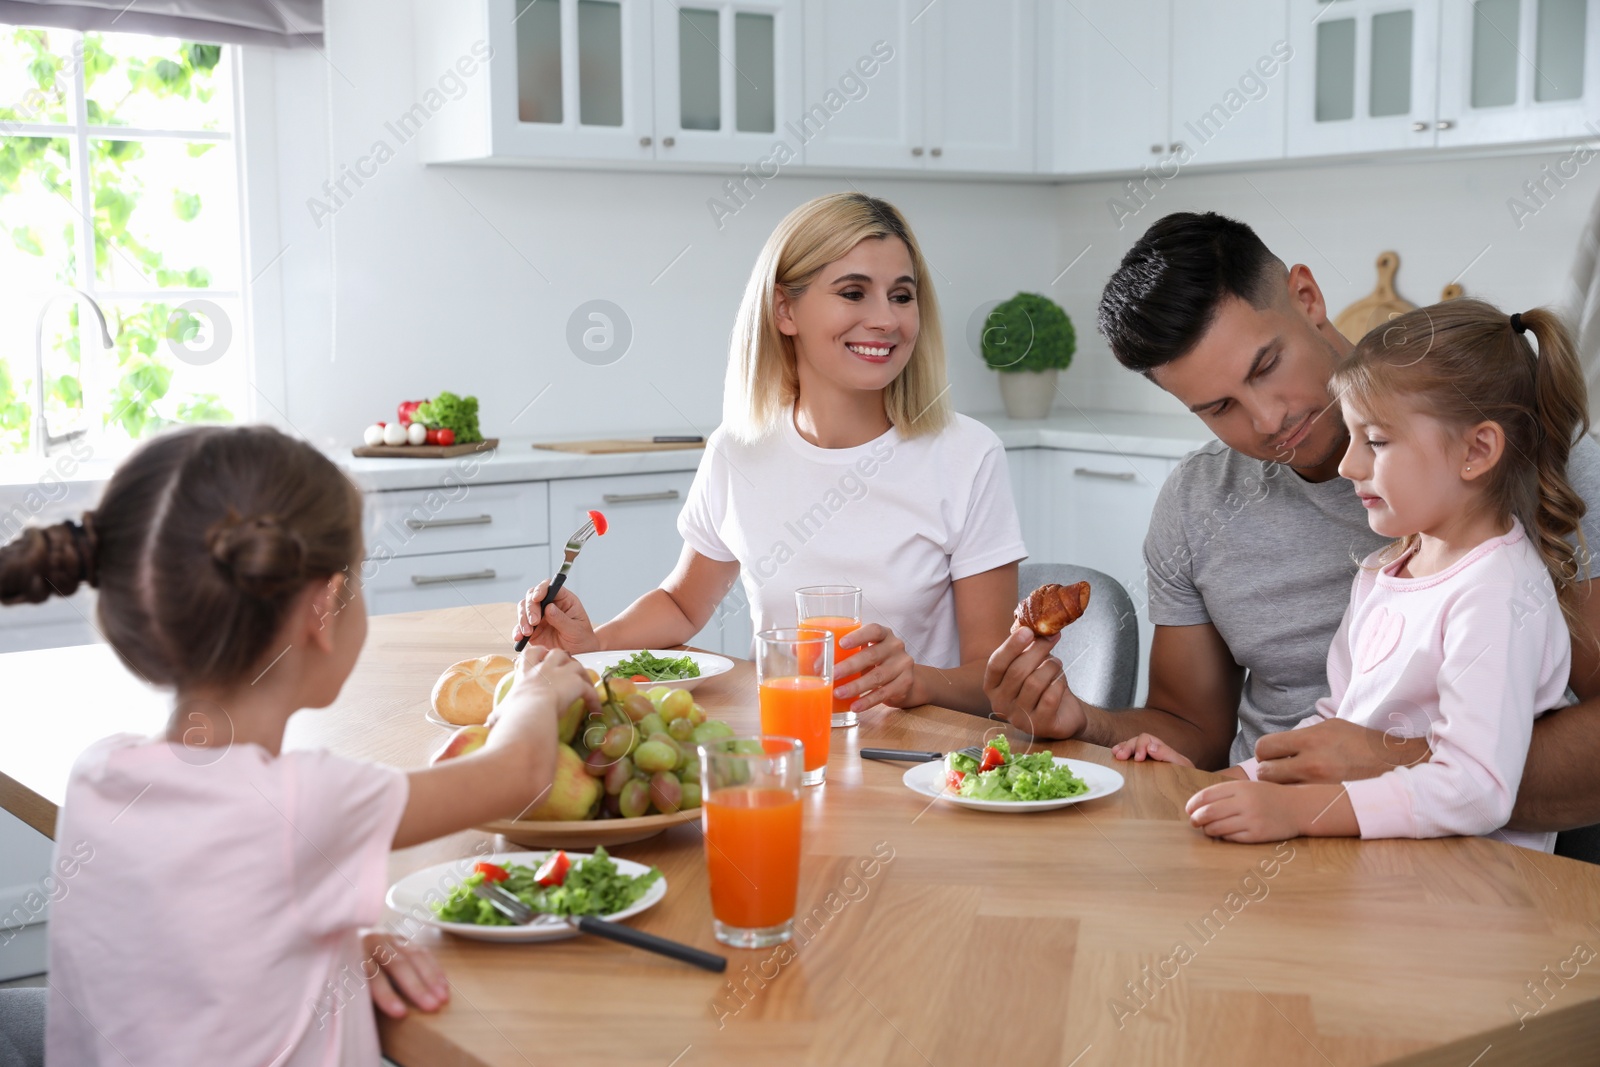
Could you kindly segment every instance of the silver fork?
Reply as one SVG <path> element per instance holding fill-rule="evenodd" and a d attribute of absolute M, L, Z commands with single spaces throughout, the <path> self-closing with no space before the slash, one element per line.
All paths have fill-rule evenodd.
<path fill-rule="evenodd" d="M 555 600 L 557 594 L 564 584 L 570 569 L 586 541 L 597 532 L 592 516 L 567 541 L 564 552 L 564 561 L 557 574 L 551 582 L 548 590 L 540 605 L 541 613 Z M 525 648 L 532 634 L 519 638 L 514 647 L 515 651 L 520 652 Z"/>
<path fill-rule="evenodd" d="M 711 971 L 720 973 L 726 970 L 727 958 L 710 953 L 621 924 L 585 915 L 572 917 L 547 916 L 575 928 L 580 932 L 602 937 L 659 954 Z M 473 887 L 473 892 L 518 926 L 527 924 L 544 915 L 531 908 L 513 893 L 496 884 L 483 882 Z"/>

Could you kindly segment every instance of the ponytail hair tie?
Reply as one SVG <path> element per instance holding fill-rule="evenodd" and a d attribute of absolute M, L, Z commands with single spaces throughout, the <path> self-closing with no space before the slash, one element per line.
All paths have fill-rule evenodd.
<path fill-rule="evenodd" d="M 1509 319 L 1510 325 L 1514 332 L 1520 335 L 1526 333 L 1526 327 L 1522 321 L 1521 313 L 1512 313 Z"/>

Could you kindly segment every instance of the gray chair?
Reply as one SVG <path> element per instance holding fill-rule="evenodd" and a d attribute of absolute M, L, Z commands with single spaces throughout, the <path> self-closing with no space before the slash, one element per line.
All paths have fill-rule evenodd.
<path fill-rule="evenodd" d="M 1070 564 L 1024 563 L 1019 568 L 1019 599 L 1046 582 L 1067 585 L 1086 580 L 1091 586 L 1090 603 L 1085 615 L 1064 631 L 1053 653 L 1062 661 L 1072 692 L 1085 702 L 1101 707 L 1120 708 L 1131 706 L 1136 691 L 1139 666 L 1139 635 L 1134 603 L 1118 580 L 1098 570 Z"/>
<path fill-rule="evenodd" d="M 0 988 L 0 1067 L 42 1067 L 44 1062 L 46 989 L 41 987 Z"/>

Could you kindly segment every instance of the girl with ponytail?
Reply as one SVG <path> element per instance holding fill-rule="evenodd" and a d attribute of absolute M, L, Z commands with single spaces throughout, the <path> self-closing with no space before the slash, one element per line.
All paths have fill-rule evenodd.
<path fill-rule="evenodd" d="M 130 671 L 174 695 L 165 737 L 113 736 L 90 746 L 74 765 L 54 835 L 59 847 L 71 844 L 78 872 L 50 915 L 47 1061 L 75 1065 L 143 1063 L 379 1064 L 373 1008 L 403 1016 L 407 1001 L 433 1011 L 449 997 L 444 976 L 427 951 L 365 929 L 379 922 L 389 852 L 518 812 L 536 803 L 553 781 L 559 712 L 580 698 L 599 707 L 580 667 L 563 652 L 529 648 L 487 743 L 476 752 L 412 773 L 305 749 L 281 751 L 286 722 L 297 710 L 331 705 L 350 674 L 367 632 L 364 603 L 355 574 L 363 555 L 360 493 L 328 459 L 312 447 L 264 426 L 182 428 L 146 442 L 116 470 L 95 510 L 78 521 L 27 530 L 0 550 L 0 604 L 71 595 L 82 583 L 99 589 L 98 622 L 103 636 Z"/>
<path fill-rule="evenodd" d="M 1483 835 L 1550 852 L 1556 835 L 1506 831 L 1537 715 L 1564 704 L 1574 641 L 1595 645 L 1578 605 L 1588 553 L 1580 525 L 1586 506 L 1566 477 L 1569 453 L 1588 428 L 1586 388 L 1572 342 L 1556 315 L 1545 309 L 1507 315 L 1481 301 L 1459 300 L 1406 313 L 1367 334 L 1334 373 L 1331 385 L 1352 438 L 1338 472 L 1353 483 L 1375 532 L 1396 539 L 1363 561 L 1328 657 L 1330 693 L 1298 727 L 1337 717 L 1399 737 L 1428 737 L 1431 756 L 1424 762 L 1342 785 L 1289 785 L 1255 781 L 1255 759 L 1223 772 L 1236 780 L 1196 792 L 1187 805 L 1193 822 L 1211 836 L 1252 843 L 1300 836 L 1421 837 Z M 1147 756 L 1183 761 L 1167 747 L 1152 751 Z"/>

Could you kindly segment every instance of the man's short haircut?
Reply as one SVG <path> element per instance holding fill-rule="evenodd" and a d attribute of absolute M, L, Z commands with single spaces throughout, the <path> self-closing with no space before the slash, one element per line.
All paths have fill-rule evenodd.
<path fill-rule="evenodd" d="M 1145 374 L 1186 354 L 1199 342 L 1225 299 L 1237 296 L 1259 309 L 1269 307 L 1283 291 L 1285 268 L 1248 225 L 1212 212 L 1170 214 L 1153 224 L 1128 252 L 1105 286 L 1098 309 L 1098 327 L 1120 364 Z"/>

